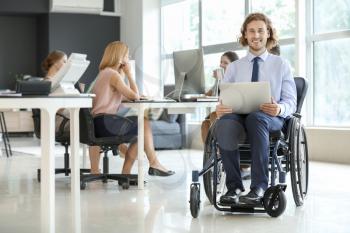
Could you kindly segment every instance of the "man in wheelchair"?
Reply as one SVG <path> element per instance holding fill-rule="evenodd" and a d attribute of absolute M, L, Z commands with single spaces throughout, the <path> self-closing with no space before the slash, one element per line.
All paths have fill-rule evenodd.
<path fill-rule="evenodd" d="M 253 13 L 248 15 L 243 24 L 241 30 L 241 36 L 239 40 L 242 46 L 248 46 L 249 50 L 246 56 L 230 64 L 228 67 L 224 77 L 223 82 L 245 82 L 270 81 L 272 99 L 270 103 L 261 104 L 259 111 L 253 112 L 249 114 L 236 114 L 235 109 L 225 106 L 220 103 L 216 108 L 218 119 L 213 133 L 218 145 L 226 175 L 226 180 L 227 192 L 219 198 L 221 203 L 234 204 L 238 203 L 253 204 L 260 203 L 262 197 L 265 191 L 268 187 L 269 171 L 269 133 L 281 130 L 284 123 L 285 119 L 296 111 L 296 103 L 297 97 L 295 84 L 289 64 L 281 57 L 270 54 L 267 50 L 276 45 L 277 41 L 276 33 L 269 18 L 263 14 L 259 13 Z M 240 195 L 244 190 L 240 170 L 240 157 L 238 147 L 238 143 L 246 136 L 251 149 L 251 179 L 250 192 L 245 195 Z"/>

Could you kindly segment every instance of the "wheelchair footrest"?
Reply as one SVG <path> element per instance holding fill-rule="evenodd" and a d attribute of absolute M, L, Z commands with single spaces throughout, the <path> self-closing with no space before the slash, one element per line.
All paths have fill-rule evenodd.
<path fill-rule="evenodd" d="M 242 203 L 240 202 L 235 204 L 231 203 L 232 204 L 228 203 L 224 203 L 218 202 L 218 205 L 223 206 L 237 207 L 242 208 L 257 208 L 262 207 L 263 209 L 263 207 L 262 203 L 254 204 L 250 204 Z"/>
<path fill-rule="evenodd" d="M 219 201 L 218 205 L 224 207 L 230 207 L 230 210 L 228 211 L 235 212 L 252 213 L 264 213 L 266 212 L 262 204 L 261 203 L 253 205 L 253 204 L 238 203 L 236 204 L 220 203 Z"/>

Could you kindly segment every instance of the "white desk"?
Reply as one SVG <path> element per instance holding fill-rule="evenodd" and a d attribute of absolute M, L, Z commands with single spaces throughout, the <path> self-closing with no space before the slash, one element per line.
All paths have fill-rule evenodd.
<path fill-rule="evenodd" d="M 79 108 L 90 108 L 92 105 L 92 99 L 89 97 L 0 97 L 0 109 L 41 108 L 41 233 L 55 233 L 55 157 L 54 151 L 55 143 L 55 115 L 58 109 L 63 108 L 70 109 L 70 141 L 71 149 L 71 182 L 72 208 L 73 224 L 74 228 L 73 232 L 77 233 L 81 232 L 80 194 L 79 149 Z"/>
<path fill-rule="evenodd" d="M 215 107 L 219 102 L 123 102 L 123 105 L 137 110 L 138 114 L 138 189 L 144 189 L 144 173 L 143 169 L 144 147 L 144 110 L 148 108 L 163 108 L 170 109 L 179 108 L 183 109 L 185 108 L 189 109 L 200 108 L 204 108 Z"/>

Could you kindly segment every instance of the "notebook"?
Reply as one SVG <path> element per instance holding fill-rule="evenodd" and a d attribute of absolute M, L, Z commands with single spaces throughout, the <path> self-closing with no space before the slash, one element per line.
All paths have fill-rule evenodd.
<path fill-rule="evenodd" d="M 220 99 L 222 100 L 222 104 L 227 106 L 232 107 L 234 113 L 243 114 L 247 114 L 259 110 L 261 104 L 266 103 L 271 103 L 271 97 L 270 82 L 239 82 L 237 83 L 224 83 L 220 84 Z"/>

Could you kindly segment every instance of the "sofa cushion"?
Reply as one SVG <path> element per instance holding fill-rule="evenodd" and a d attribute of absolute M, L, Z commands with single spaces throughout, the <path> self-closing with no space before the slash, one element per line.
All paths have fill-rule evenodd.
<path fill-rule="evenodd" d="M 166 110 L 168 109 L 164 110 L 159 119 L 160 120 L 161 120 L 171 123 L 175 123 L 178 117 L 178 114 L 168 114 L 168 110 Z"/>
<path fill-rule="evenodd" d="M 164 134 L 168 135 L 173 134 L 180 134 L 180 125 L 177 123 L 171 123 L 161 120 L 157 120 L 159 121 L 150 121 L 151 123 L 152 133 L 155 135 Z"/>

